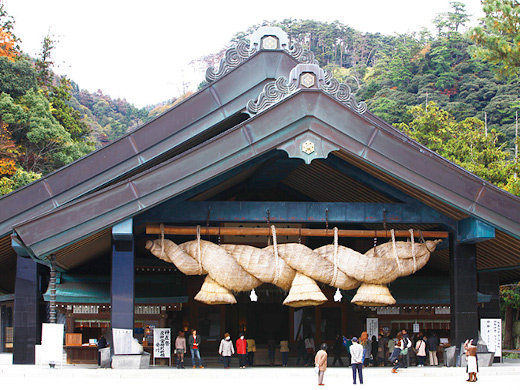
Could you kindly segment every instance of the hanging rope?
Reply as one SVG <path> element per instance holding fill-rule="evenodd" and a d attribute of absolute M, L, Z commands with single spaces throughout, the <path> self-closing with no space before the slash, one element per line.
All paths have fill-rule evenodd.
<path fill-rule="evenodd" d="M 273 244 L 275 259 L 275 275 L 274 277 L 273 284 L 277 284 L 279 280 L 280 276 L 280 263 L 278 253 L 277 242 L 276 233 L 276 229 L 274 225 L 271 225 L 271 229 L 273 240 Z"/>
<path fill-rule="evenodd" d="M 160 224 L 161 236 L 161 257 L 164 256 L 164 224 Z"/>
<path fill-rule="evenodd" d="M 197 225 L 197 258 L 199 266 L 199 271 L 201 275 L 203 272 L 202 264 L 201 259 L 201 247 L 200 240 L 201 236 L 200 231 L 200 225 Z"/>
<path fill-rule="evenodd" d="M 398 266 L 399 271 L 401 272 L 401 264 L 398 256 L 396 244 L 395 238 L 395 234 L 394 229 L 391 229 L 392 243 L 394 253 L 396 262 Z"/>
<path fill-rule="evenodd" d="M 416 258 L 415 247 L 414 236 L 413 229 L 410 229 L 411 237 L 411 241 L 412 253 L 414 268 L 414 273 L 415 273 L 417 269 L 416 268 Z"/>
<path fill-rule="evenodd" d="M 333 287 L 336 283 L 338 275 L 338 228 L 334 226 L 334 252 L 333 256 L 334 264 L 334 268 L 333 277 L 330 284 Z"/>

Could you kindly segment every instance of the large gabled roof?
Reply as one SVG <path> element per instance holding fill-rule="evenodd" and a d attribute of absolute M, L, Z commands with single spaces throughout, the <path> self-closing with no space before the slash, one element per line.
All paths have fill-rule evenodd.
<path fill-rule="evenodd" d="M 520 208 L 520 198 L 510 195 L 430 151 L 395 129 L 378 120 L 371 113 L 359 114 L 319 89 L 301 89 L 256 116 L 173 158 L 133 177 L 71 203 L 57 208 L 51 212 L 18 225 L 13 228 L 22 241 L 38 256 L 45 256 L 66 245 L 138 214 L 253 160 L 276 149 L 288 150 L 290 156 L 297 157 L 299 152 L 299 144 L 309 139 L 316 143 L 317 153 L 324 157 L 335 150 L 354 157 L 380 170 L 402 182 L 471 215 L 481 219 L 516 237 L 520 237 L 520 215 L 509 211 Z"/>
<path fill-rule="evenodd" d="M 244 59 L 238 70 L 228 69 L 227 73 L 203 89 L 172 108 L 167 112 L 108 145 L 20 189 L 0 198 L 0 237 L 10 233 L 14 225 L 52 210 L 67 203 L 99 190 L 144 170 L 188 149 L 197 143 L 205 140 L 247 118 L 243 112 L 248 100 L 257 97 L 266 83 L 288 73 L 298 62 L 290 53 L 284 50 L 259 51 Z"/>
<path fill-rule="evenodd" d="M 430 151 L 370 113 L 356 110 L 356 105 L 331 93 L 331 88 L 301 87 L 276 91 L 284 83 L 272 85 L 279 97 L 263 106 L 263 110 L 247 120 L 228 121 L 229 117 L 245 111 L 247 101 L 263 95 L 259 92 L 268 82 L 281 74 L 288 76 L 296 61 L 284 51 L 259 51 L 227 74 L 165 115 L 139 129 L 139 138 L 133 133 L 98 153 L 107 156 L 103 171 L 96 173 L 96 177 L 62 183 L 60 196 L 49 190 L 47 178 L 0 200 L 0 206 L 44 193 L 44 203 L 30 203 L 28 215 L 19 208 L 12 218 L 1 218 L 4 231 L 12 227 L 20 240 L 32 253 L 42 258 L 74 243 L 84 243 L 89 236 L 107 241 L 110 227 L 124 220 L 138 215 L 170 199 L 182 200 L 191 189 L 200 191 L 214 179 L 250 169 L 278 149 L 286 151 L 290 157 L 310 159 L 301 149 L 302 143 L 310 139 L 316 146 L 317 157 L 325 158 L 331 153 L 343 160 L 359 166 L 369 174 L 379 176 L 393 186 L 457 219 L 471 215 L 494 226 L 504 233 L 499 236 L 500 246 L 509 240 L 514 244 L 507 264 L 520 264 L 520 213 L 511 211 L 520 209 L 520 199 L 499 189 Z M 50 177 L 71 178 L 87 165 L 79 161 Z M 306 67 L 302 72 L 312 72 L 313 68 Z"/>

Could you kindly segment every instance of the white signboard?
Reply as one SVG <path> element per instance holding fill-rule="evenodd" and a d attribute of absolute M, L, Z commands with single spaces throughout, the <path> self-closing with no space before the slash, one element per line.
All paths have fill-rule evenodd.
<path fill-rule="evenodd" d="M 487 347 L 490 352 L 494 351 L 496 357 L 501 357 L 502 353 L 501 336 L 502 333 L 501 328 L 501 319 L 481 319 L 481 336 Z"/>
<path fill-rule="evenodd" d="M 367 332 L 369 339 L 371 339 L 373 335 L 374 336 L 378 337 L 379 329 L 378 322 L 378 318 L 367 318 Z"/>
<path fill-rule="evenodd" d="M 132 354 L 133 332 L 131 329 L 119 329 L 115 328 L 113 331 L 113 340 L 114 354 L 118 355 L 127 354 Z"/>
<path fill-rule="evenodd" d="M 419 323 L 414 323 L 413 326 L 413 333 L 419 333 L 420 329 L 420 327 Z"/>
<path fill-rule="evenodd" d="M 155 328 L 153 332 L 154 340 L 154 358 L 171 358 L 170 350 L 171 352 L 170 344 L 171 346 L 171 330 L 168 328 Z"/>
<path fill-rule="evenodd" d="M 42 353 L 41 360 L 41 364 L 46 363 L 53 362 L 57 364 L 62 364 L 63 354 L 64 325 L 65 324 L 58 324 L 42 323 L 42 329 L 41 352 Z"/>

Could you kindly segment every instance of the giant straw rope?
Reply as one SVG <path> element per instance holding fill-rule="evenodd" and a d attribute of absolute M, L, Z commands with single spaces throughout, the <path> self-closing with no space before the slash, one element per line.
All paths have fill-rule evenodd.
<path fill-rule="evenodd" d="M 393 229 L 391 242 L 376 246 L 364 254 L 338 244 L 338 230 L 334 228 L 334 245 L 326 245 L 313 250 L 299 243 L 277 244 L 275 226 L 271 227 L 273 244 L 263 249 L 247 245 L 236 245 L 230 244 L 218 245 L 200 238 L 200 231 L 198 227 L 196 240 L 186 242 L 179 245 L 164 238 L 164 231 L 161 224 L 161 239 L 146 242 L 146 249 L 162 260 L 172 263 L 182 272 L 187 275 L 208 275 L 195 299 L 210 304 L 231 304 L 237 302 L 232 292 L 249 291 L 263 283 L 270 283 L 290 292 L 283 303 L 293 307 L 320 305 L 327 300 L 316 283 L 320 282 L 344 290 L 360 287 L 351 302 L 366 306 L 380 306 L 396 304 L 386 285 L 399 277 L 409 275 L 420 269 L 427 263 L 439 240 L 416 243 L 411 229 L 411 242 L 396 241 Z"/>

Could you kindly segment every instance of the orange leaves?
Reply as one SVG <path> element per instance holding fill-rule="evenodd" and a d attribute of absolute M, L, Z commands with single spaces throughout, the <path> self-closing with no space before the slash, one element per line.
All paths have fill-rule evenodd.
<path fill-rule="evenodd" d="M 11 34 L 12 33 L 6 32 L 0 27 L 0 57 L 6 57 L 10 60 L 14 62 L 15 58 L 17 54 L 15 47 L 15 43 L 14 39 Z"/>
<path fill-rule="evenodd" d="M 16 171 L 16 165 L 14 160 L 7 158 L 0 158 L 0 175 L 13 175 Z"/>

